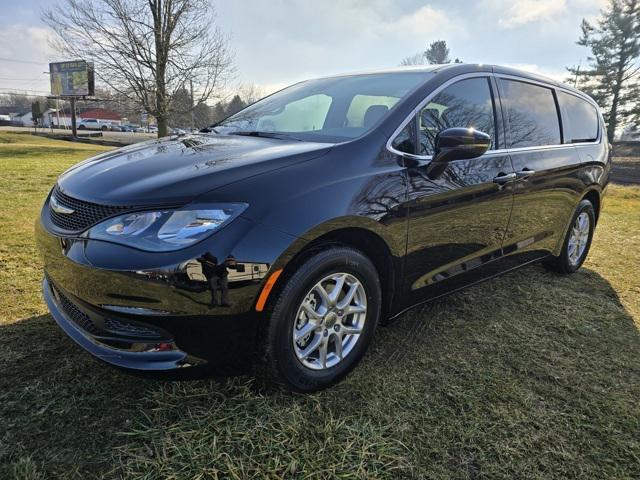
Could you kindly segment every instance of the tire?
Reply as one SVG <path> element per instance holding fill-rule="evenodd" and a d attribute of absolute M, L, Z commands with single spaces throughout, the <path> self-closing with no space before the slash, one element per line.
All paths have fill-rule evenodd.
<path fill-rule="evenodd" d="M 578 205 L 571 219 L 570 225 L 563 243 L 561 255 L 551 259 L 545 262 L 545 266 L 550 270 L 566 274 L 574 273 L 581 267 L 588 254 L 591 244 L 593 236 L 595 224 L 595 212 L 593 206 L 589 200 L 583 199 Z M 588 226 L 585 228 L 583 224 L 582 229 L 578 228 L 581 222 L 578 221 L 579 217 L 581 220 L 588 219 Z M 584 240 L 579 242 L 577 247 L 573 241 L 578 233 L 581 232 L 580 237 Z"/>
<path fill-rule="evenodd" d="M 79 131 L 80 130 L 85 130 L 86 128 L 86 126 L 85 125 L 81 125 L 77 127 Z"/>
<path fill-rule="evenodd" d="M 381 311 L 381 289 L 378 274 L 372 262 L 358 250 L 346 247 L 331 247 L 316 254 L 304 262 L 282 285 L 270 311 L 270 318 L 265 338 L 260 376 L 270 384 L 274 384 L 294 392 L 311 392 L 327 388 L 344 378 L 359 362 L 372 340 Z M 332 304 L 333 291 L 339 283 L 342 287 Z M 317 352 L 310 349 L 319 341 Z M 308 357 L 302 358 L 307 351 L 311 351 Z M 301 336 L 296 343 L 294 336 Z M 347 293 L 353 293 L 350 300 Z"/>

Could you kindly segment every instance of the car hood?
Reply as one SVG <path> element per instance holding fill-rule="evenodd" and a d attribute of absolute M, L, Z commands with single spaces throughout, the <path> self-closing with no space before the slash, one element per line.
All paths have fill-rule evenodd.
<path fill-rule="evenodd" d="M 58 180 L 59 188 L 69 196 L 95 203 L 117 205 L 176 205 L 189 202 L 199 195 L 240 180 L 323 155 L 331 149 L 331 144 L 246 136 L 206 134 L 192 134 L 140 143 L 105 153 L 84 161 L 72 167 L 61 175 Z"/>

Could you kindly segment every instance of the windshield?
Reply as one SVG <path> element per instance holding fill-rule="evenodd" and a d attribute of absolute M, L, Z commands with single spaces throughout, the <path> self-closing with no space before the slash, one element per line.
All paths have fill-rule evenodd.
<path fill-rule="evenodd" d="M 312 80 L 296 84 L 261 100 L 219 123 L 214 127 L 217 133 L 286 136 L 301 140 L 324 142 L 342 141 L 358 137 L 368 131 L 375 125 L 405 96 L 432 74 L 425 72 L 402 72 L 359 75 L 328 78 Z"/>

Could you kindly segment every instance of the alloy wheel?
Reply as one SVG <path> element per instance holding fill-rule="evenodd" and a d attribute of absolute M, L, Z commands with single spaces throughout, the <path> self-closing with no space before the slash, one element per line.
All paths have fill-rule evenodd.
<path fill-rule="evenodd" d="M 336 366 L 353 350 L 361 335 L 366 318 L 367 308 L 366 294 L 362 283 L 353 275 L 346 273 L 332 273 L 315 284 L 305 297 L 298 309 L 293 327 L 292 338 L 294 350 L 298 359 L 304 366 L 314 370 L 323 370 Z"/>
<path fill-rule="evenodd" d="M 590 219 L 587 212 L 583 211 L 578 216 L 574 222 L 567 246 L 567 254 L 570 264 L 574 266 L 578 264 L 588 244 L 590 232 Z"/>

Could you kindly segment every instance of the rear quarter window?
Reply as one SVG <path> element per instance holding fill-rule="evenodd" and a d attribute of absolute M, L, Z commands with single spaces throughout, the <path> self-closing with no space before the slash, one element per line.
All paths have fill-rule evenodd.
<path fill-rule="evenodd" d="M 564 115 L 564 123 L 565 143 L 571 143 L 590 142 L 598 139 L 599 133 L 599 129 L 598 114 L 596 109 L 592 104 L 577 96 L 559 90 L 558 95 L 558 100 Z"/>
<path fill-rule="evenodd" d="M 533 147 L 538 146 L 557 145 L 561 143 L 560 125 L 557 107 L 552 89 L 520 81 L 500 79 L 506 111 L 508 130 L 508 137 L 507 141 L 511 148 Z"/>

